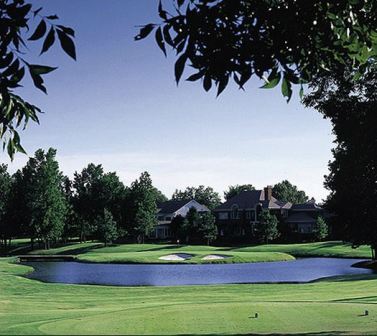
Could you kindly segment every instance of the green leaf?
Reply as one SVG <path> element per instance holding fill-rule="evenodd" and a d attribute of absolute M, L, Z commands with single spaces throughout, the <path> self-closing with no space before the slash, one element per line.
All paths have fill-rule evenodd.
<path fill-rule="evenodd" d="M 30 64 L 29 67 L 30 70 L 33 74 L 40 75 L 49 73 L 57 69 L 57 67 L 53 67 L 41 65 Z"/>
<path fill-rule="evenodd" d="M 19 134 L 15 131 L 12 133 L 14 133 L 13 142 L 15 149 L 19 152 L 24 153 L 22 154 L 27 154 L 23 147 L 21 146 Z"/>
<path fill-rule="evenodd" d="M 287 79 L 285 75 L 284 75 L 282 83 L 281 89 L 283 96 L 287 98 L 287 102 L 289 102 L 291 98 L 292 94 L 292 91 L 291 84 L 288 79 Z"/>
<path fill-rule="evenodd" d="M 167 18 L 167 13 L 164 9 L 163 11 L 161 0 L 159 2 L 158 9 L 159 15 L 162 19 L 166 20 Z"/>
<path fill-rule="evenodd" d="M 74 43 L 71 37 L 68 36 L 65 32 L 61 30 L 57 30 L 58 36 L 62 49 L 71 57 L 75 60 L 76 60 L 76 51 Z"/>
<path fill-rule="evenodd" d="M 72 28 L 63 26 L 64 25 L 58 25 L 56 26 L 65 33 L 73 37 L 75 37 L 75 32 Z"/>
<path fill-rule="evenodd" d="M 56 20 L 60 18 L 56 15 L 52 15 L 45 17 L 50 20 Z"/>
<path fill-rule="evenodd" d="M 268 89 L 276 87 L 279 83 L 281 79 L 281 74 L 277 72 L 277 68 L 276 70 L 274 69 L 269 76 L 267 80 L 269 80 L 260 88 L 267 89 Z"/>
<path fill-rule="evenodd" d="M 42 78 L 39 74 L 33 72 L 29 66 L 29 71 L 32 79 L 35 86 L 36 87 L 42 91 L 47 94 L 47 90 L 45 86 L 44 85 L 43 86 L 44 82 Z"/>
<path fill-rule="evenodd" d="M 212 86 L 212 81 L 210 76 L 207 74 L 206 74 L 203 81 L 203 87 L 207 93 L 210 90 Z"/>
<path fill-rule="evenodd" d="M 0 68 L 4 68 L 9 66 L 11 63 L 13 59 L 13 53 L 11 52 L 7 54 L 5 54 L 7 55 L 3 58 L 0 57 Z"/>
<path fill-rule="evenodd" d="M 41 20 L 39 24 L 36 29 L 32 35 L 28 40 L 33 41 L 37 40 L 41 38 L 45 35 L 47 28 L 47 26 L 44 20 Z"/>
<path fill-rule="evenodd" d="M 302 101 L 304 94 L 304 90 L 303 85 L 301 85 L 299 93 L 300 98 Z"/>
<path fill-rule="evenodd" d="M 13 139 L 9 139 L 8 141 L 7 148 L 7 152 L 11 160 L 12 161 L 13 161 L 15 152 L 15 147 L 13 141 Z"/>
<path fill-rule="evenodd" d="M 143 39 L 149 35 L 151 33 L 155 26 L 155 24 L 147 24 L 147 25 L 140 29 L 140 31 L 138 35 L 133 39 L 138 40 L 139 40 Z"/>
<path fill-rule="evenodd" d="M 36 17 L 43 8 L 44 7 L 39 7 L 37 10 L 33 11 L 33 16 Z"/>
<path fill-rule="evenodd" d="M 41 53 L 39 54 L 42 54 L 47 51 L 52 46 L 55 41 L 55 31 L 53 27 L 52 26 L 43 44 Z"/>
<path fill-rule="evenodd" d="M 227 85 L 229 80 L 229 76 L 227 75 L 226 75 L 220 79 L 218 83 L 218 86 L 217 97 L 223 92 Z"/>
<path fill-rule="evenodd" d="M 175 76 L 177 84 L 178 84 L 181 77 L 183 73 L 186 61 L 187 61 L 187 56 L 184 52 L 178 59 L 175 64 Z"/>
<path fill-rule="evenodd" d="M 163 52 L 166 57 L 167 55 L 165 45 L 163 38 L 162 31 L 161 27 L 159 27 L 156 31 L 155 38 L 158 45 Z"/>
<path fill-rule="evenodd" d="M 196 81 L 201 78 L 203 77 L 203 72 L 199 72 L 197 73 L 192 75 L 187 78 L 186 81 L 192 81 L 190 82 Z"/>
<path fill-rule="evenodd" d="M 2 74 L 3 77 L 7 77 L 13 75 L 18 71 L 20 64 L 19 60 L 17 58 Z"/>

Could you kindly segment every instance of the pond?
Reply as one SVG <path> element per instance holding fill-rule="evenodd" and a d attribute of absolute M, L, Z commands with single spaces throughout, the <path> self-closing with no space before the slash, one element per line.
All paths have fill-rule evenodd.
<path fill-rule="evenodd" d="M 234 283 L 270 283 L 309 282 L 321 278 L 340 275 L 361 274 L 369 274 L 373 272 L 366 269 L 350 267 L 362 259 L 320 258 L 307 258 L 291 261 L 235 264 L 203 264 L 199 265 L 165 264 L 111 264 L 68 262 L 23 262 L 24 265 L 32 266 L 34 270 L 27 277 L 46 282 L 74 284 L 85 284 L 131 286 L 162 286 L 185 285 L 227 284 Z"/>

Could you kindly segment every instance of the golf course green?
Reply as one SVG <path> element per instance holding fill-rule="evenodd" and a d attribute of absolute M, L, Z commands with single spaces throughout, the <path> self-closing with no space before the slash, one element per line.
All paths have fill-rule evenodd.
<path fill-rule="evenodd" d="M 0 334 L 119 334 L 142 335 L 161 334 L 266 334 L 345 335 L 364 334 L 375 335 L 377 330 L 377 275 L 371 275 L 338 277 L 307 284 L 264 284 L 164 287 L 125 287 L 49 284 L 22 277 L 32 269 L 15 263 L 17 258 L 0 258 Z M 137 253 L 135 245 L 90 248 L 87 243 L 87 251 L 78 250 L 78 244 L 64 247 L 51 252 L 64 254 L 75 253 L 79 256 L 89 256 L 93 253 L 102 257 L 106 254 L 126 253 L 127 248 L 132 253 Z M 321 243 L 325 254 L 332 247 L 337 254 L 343 248 L 347 257 L 353 250 L 348 246 L 343 246 L 339 243 L 332 242 L 332 246 Z M 240 253 L 244 250 L 252 254 L 254 249 L 268 251 L 266 246 L 253 247 L 231 248 L 220 253 Z M 191 246 L 178 247 L 178 251 L 203 251 L 203 247 Z M 162 245 L 139 245 L 139 249 L 146 252 Z M 163 253 L 170 252 L 177 248 L 164 246 Z M 276 245 L 269 245 L 270 251 L 282 250 Z M 313 245 L 319 254 L 320 245 Z M 214 254 L 214 249 L 209 247 L 207 251 Z M 309 247 L 304 244 L 302 250 L 307 251 Z M 288 244 L 282 253 L 288 253 Z M 364 315 L 365 309 L 369 312 L 368 316 Z M 297 250 L 298 246 L 290 247 Z"/>
<path fill-rule="evenodd" d="M 334 257 L 357 258 L 371 258 L 371 252 L 369 247 L 363 246 L 357 249 L 353 249 L 350 244 L 344 244 L 338 241 L 323 242 L 302 244 L 271 244 L 241 247 L 215 247 L 209 246 L 187 245 L 145 244 L 124 244 L 105 247 L 102 243 L 75 243 L 49 250 L 35 250 L 29 254 L 44 255 L 74 255 L 78 261 L 108 263 L 223 263 L 259 262 L 274 261 L 280 261 L 291 260 L 295 257 Z M 180 261 L 161 260 L 160 257 L 180 253 L 186 253 L 193 256 L 191 259 Z M 211 254 L 218 254 L 228 257 L 220 260 L 203 260 L 202 258 Z"/>

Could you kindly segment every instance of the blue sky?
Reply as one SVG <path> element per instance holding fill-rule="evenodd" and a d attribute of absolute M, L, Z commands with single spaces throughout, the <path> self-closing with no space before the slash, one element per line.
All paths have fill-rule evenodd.
<path fill-rule="evenodd" d="M 20 93 L 27 99 L 43 109 L 46 113 L 40 116 L 41 126 L 31 125 L 22 133 L 23 145 L 31 156 L 37 148 L 56 147 L 61 169 L 70 176 L 90 162 L 102 163 L 106 170 L 116 171 L 127 185 L 145 170 L 150 172 L 155 185 L 169 196 L 177 188 L 200 184 L 209 185 L 221 193 L 231 184 L 251 183 L 258 188 L 287 179 L 320 201 L 328 193 L 323 187 L 323 175 L 327 173 L 327 163 L 331 158 L 332 136 L 330 123 L 314 110 L 306 109 L 300 104 L 297 92 L 289 104 L 285 102 L 279 90 L 258 90 L 261 83 L 254 81 L 248 84 L 244 93 L 232 85 L 217 99 L 214 92 L 205 93 L 199 83 L 182 82 L 177 88 L 174 80 L 172 55 L 166 59 L 151 39 L 135 42 L 132 37 L 139 31 L 135 26 L 156 21 L 157 1 L 147 0 L 58 0 L 50 1 L 32 0 L 36 8 L 43 5 L 45 14 L 58 14 L 63 24 L 76 29 L 77 63 L 70 59 L 56 45 L 45 56 L 33 58 L 34 63 L 59 66 L 58 70 L 46 76 L 47 96 L 37 91 L 27 81 Z M 2 161 L 8 163 L 12 172 L 24 164 L 28 158 L 20 153 L 12 164 L 2 152 Z M 40 44 L 31 53 L 37 56 Z"/>

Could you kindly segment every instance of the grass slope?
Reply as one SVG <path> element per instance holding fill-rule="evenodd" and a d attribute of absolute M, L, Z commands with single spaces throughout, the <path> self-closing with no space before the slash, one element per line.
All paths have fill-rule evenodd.
<path fill-rule="evenodd" d="M 375 276 L 364 276 L 365 280 L 353 280 L 349 277 L 309 284 L 233 285 L 171 287 L 117 287 L 47 284 L 24 278 L 20 276 L 29 270 L 27 266 L 14 265 L 11 258 L 0 258 L 0 334 L 12 335 L 17 334 L 129 334 L 135 335 L 168 334 L 221 334 L 286 333 L 312 335 L 375 334 L 377 329 L 377 280 Z M 365 309 L 369 309 L 369 316 L 361 316 Z M 259 319 L 252 318 L 255 312 L 259 313 Z"/>
<path fill-rule="evenodd" d="M 371 258 L 370 247 L 364 246 L 357 249 L 353 249 L 350 244 L 346 244 L 336 241 L 325 242 L 301 244 L 273 244 L 253 246 L 237 247 L 221 247 L 180 245 L 146 244 L 129 244 L 117 245 L 106 247 L 99 243 L 76 243 L 49 250 L 39 250 L 30 252 L 36 254 L 72 254 L 76 255 L 78 260 L 90 262 L 134 263 L 172 263 L 173 261 L 160 260 L 159 257 L 169 254 L 180 253 L 187 253 L 195 256 L 191 259 L 180 263 L 230 263 L 270 261 L 289 260 L 293 259 L 292 255 L 296 257 L 307 257 L 311 256 L 320 257 L 340 257 Z M 222 260 L 204 261 L 200 259 L 209 254 L 218 254 L 230 257 Z"/>
<path fill-rule="evenodd" d="M 227 248 L 223 248 L 207 246 L 184 246 L 170 245 L 148 244 L 127 244 L 105 247 L 101 244 L 97 243 L 84 243 L 82 244 L 73 244 L 46 251 L 42 250 L 33 251 L 32 254 L 75 254 L 78 261 L 93 262 L 118 263 L 233 263 L 256 262 L 279 261 L 292 260 L 295 258 L 290 255 L 285 253 L 264 251 L 260 252 L 240 251 L 234 251 Z M 170 261 L 158 259 L 159 257 L 176 253 L 185 253 L 193 255 L 191 259 L 183 261 Z M 211 254 L 219 254 L 228 257 L 220 260 L 202 260 L 203 257 Z"/>

